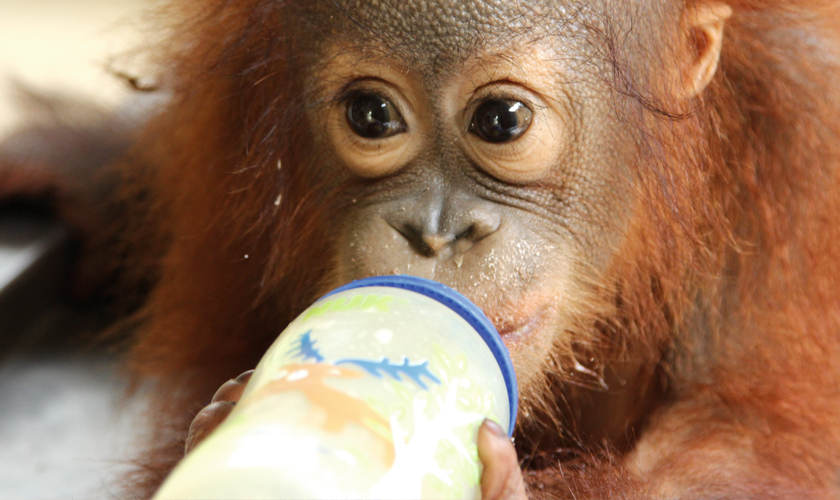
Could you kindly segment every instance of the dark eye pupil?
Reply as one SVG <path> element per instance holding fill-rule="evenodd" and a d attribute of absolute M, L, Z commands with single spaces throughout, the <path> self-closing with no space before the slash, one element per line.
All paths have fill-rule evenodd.
<path fill-rule="evenodd" d="M 521 102 L 504 99 L 491 99 L 480 104 L 476 110 L 471 125 L 471 132 L 488 142 L 495 143 L 509 142 L 518 138 L 527 130 L 531 123 L 533 115 L 532 111 Z"/>
<path fill-rule="evenodd" d="M 401 117 L 395 106 L 388 99 L 372 94 L 364 94 L 353 97 L 347 104 L 347 121 L 356 134 L 362 137 L 372 139 L 388 137 L 402 131 L 404 127 Z"/>

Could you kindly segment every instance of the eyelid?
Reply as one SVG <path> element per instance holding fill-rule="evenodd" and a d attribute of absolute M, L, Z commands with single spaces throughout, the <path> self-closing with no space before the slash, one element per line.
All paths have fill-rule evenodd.
<path fill-rule="evenodd" d="M 462 112 L 461 123 L 465 123 L 466 127 L 464 131 L 469 132 L 475 111 L 482 104 L 487 101 L 496 99 L 520 102 L 532 111 L 536 120 L 536 112 L 549 107 L 537 99 L 537 96 L 520 85 L 513 82 L 503 81 L 496 81 L 482 86 L 477 89 Z"/>
<path fill-rule="evenodd" d="M 373 143 L 380 143 L 402 134 L 412 131 L 413 127 L 409 122 L 414 120 L 402 110 L 401 100 L 390 96 L 388 92 L 379 91 L 384 85 L 371 86 L 365 85 L 359 85 L 359 82 L 370 81 L 382 81 L 374 78 L 366 78 L 350 82 L 337 94 L 335 107 L 342 110 L 346 119 L 349 120 L 349 110 L 353 99 L 362 96 L 373 96 L 386 101 L 394 108 L 396 116 L 392 117 L 396 124 L 387 135 L 379 137 L 365 137 L 354 131 L 348 139 L 358 146 L 367 147 Z M 347 120 L 346 124 L 349 129 L 354 128 Z"/>
<path fill-rule="evenodd" d="M 534 183 L 545 177 L 551 170 L 567 145 L 567 138 L 568 129 L 564 126 L 566 114 L 555 105 L 558 101 L 515 81 L 505 80 L 497 80 L 469 90 L 460 113 L 460 127 L 464 127 L 464 139 L 461 143 L 465 152 L 480 170 L 491 177 L 505 183 L 523 185 Z M 531 122 L 526 130 L 519 136 L 508 142 L 491 143 L 469 132 L 479 105 L 492 99 L 520 102 L 532 112 Z"/>
<path fill-rule="evenodd" d="M 352 98 L 358 95 L 365 94 L 371 94 L 388 100 L 395 106 L 401 117 L 405 117 L 405 111 L 413 114 L 415 113 L 410 100 L 386 81 L 376 77 L 369 76 L 355 79 L 346 83 L 334 96 L 332 100 L 334 104 L 346 104 Z"/>
<path fill-rule="evenodd" d="M 326 117 L 327 134 L 338 159 L 350 172 L 362 178 L 374 179 L 390 175 L 400 170 L 419 153 L 422 143 L 418 119 L 404 93 L 393 84 L 374 77 L 364 77 L 345 80 L 345 84 L 339 88 L 335 88 Z M 388 101 L 393 108 L 392 119 L 399 122 L 399 131 L 386 137 L 366 138 L 355 132 L 347 119 L 348 108 L 354 96 L 367 95 Z"/>
<path fill-rule="evenodd" d="M 483 141 L 491 145 L 496 146 L 513 145 L 525 139 L 529 135 L 529 131 L 535 120 L 535 114 L 531 108 L 521 101 L 517 100 L 493 98 L 482 100 L 474 110 L 471 116 L 468 127 L 468 132 L 476 136 Z M 486 136 L 476 125 L 478 114 L 485 104 L 494 103 L 492 102 L 503 103 L 507 107 L 507 111 L 514 113 L 521 109 L 527 110 L 527 115 L 524 117 L 527 123 L 520 122 L 513 130 L 514 134 L 499 140 Z"/>
<path fill-rule="evenodd" d="M 346 104 L 350 102 L 355 98 L 362 96 L 369 95 L 377 97 L 388 101 L 395 105 L 390 97 L 375 89 L 355 88 L 351 88 L 344 91 L 338 95 L 335 101 L 341 104 Z"/>

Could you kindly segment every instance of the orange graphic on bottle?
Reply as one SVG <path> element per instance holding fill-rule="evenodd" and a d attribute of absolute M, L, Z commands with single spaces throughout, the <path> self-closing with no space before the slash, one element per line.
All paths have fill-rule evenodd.
<path fill-rule="evenodd" d="M 330 433 L 341 433 L 350 422 L 370 430 L 382 444 L 382 457 L 387 468 L 393 464 L 395 458 L 394 446 L 389 422 L 370 407 L 365 401 L 355 398 L 324 384 L 324 378 L 333 378 L 350 379 L 363 377 L 364 373 L 357 370 L 324 363 L 314 364 L 291 364 L 286 366 L 269 382 L 254 393 L 251 397 L 257 399 L 281 392 L 300 391 L 314 408 L 323 409 L 326 419 L 310 418 L 310 423 L 320 422 L 319 428 Z"/>

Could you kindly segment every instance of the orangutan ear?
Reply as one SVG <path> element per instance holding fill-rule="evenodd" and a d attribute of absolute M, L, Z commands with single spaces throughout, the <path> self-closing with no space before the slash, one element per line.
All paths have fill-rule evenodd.
<path fill-rule="evenodd" d="M 682 95 L 687 98 L 693 97 L 701 93 L 712 79 L 717 69 L 721 52 L 725 22 L 733 14 L 730 6 L 724 3 L 712 1 L 710 2 L 699 2 L 693 6 L 688 7 L 685 12 L 684 25 L 687 29 L 686 33 L 688 62 L 684 67 L 686 72 L 682 75 Z"/>

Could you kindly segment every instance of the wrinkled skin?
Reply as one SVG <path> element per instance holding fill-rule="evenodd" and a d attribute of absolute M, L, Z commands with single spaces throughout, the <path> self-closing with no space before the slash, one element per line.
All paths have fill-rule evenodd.
<path fill-rule="evenodd" d="M 622 131 L 615 110 L 599 96 L 610 90 L 599 74 L 606 66 L 577 62 L 594 59 L 593 47 L 575 32 L 593 15 L 574 2 L 543 2 L 532 5 L 526 16 L 511 2 L 382 2 L 363 5 L 349 2 L 345 5 L 319 4 L 298 14 L 319 27 L 329 18 L 330 35 L 313 41 L 314 58 L 306 65 L 305 87 L 313 89 L 306 120 L 313 130 L 317 164 L 336 184 L 334 227 L 330 229 L 338 249 L 327 288 L 376 274 L 411 274 L 435 280 L 459 290 L 481 307 L 496 325 L 509 348 L 527 401 L 530 388 L 539 387 L 547 358 L 556 351 L 570 353 L 572 340 L 566 333 L 576 327 L 572 316 L 610 265 L 613 252 L 621 247 L 636 201 L 630 188 L 633 147 Z M 378 140 L 362 140 L 348 126 L 346 117 L 347 95 L 355 92 L 377 94 L 392 101 L 405 123 L 404 132 Z M 479 104 L 495 97 L 523 103 L 533 112 L 531 125 L 522 136 L 505 143 L 489 143 L 469 130 Z M 557 29 L 557 19 L 565 19 L 561 44 L 547 32 Z M 621 375 L 632 380 L 634 366 Z"/>

